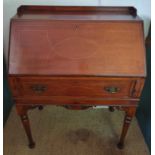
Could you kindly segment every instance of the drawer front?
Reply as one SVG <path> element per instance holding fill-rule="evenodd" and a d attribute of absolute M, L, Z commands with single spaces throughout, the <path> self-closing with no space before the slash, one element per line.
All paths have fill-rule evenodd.
<path fill-rule="evenodd" d="M 132 97 L 133 92 L 134 94 L 134 89 L 136 80 L 131 78 L 100 78 L 94 77 L 96 78 L 88 77 L 82 77 L 84 78 L 78 77 L 80 78 L 74 77 L 66 77 L 62 78 L 58 77 L 47 78 L 43 77 L 17 77 L 19 78 L 13 78 L 11 83 L 14 92 L 14 96 L 39 96 L 69 96 L 76 97 L 80 96 L 89 97 L 95 97 L 118 98 L 125 98 Z"/>

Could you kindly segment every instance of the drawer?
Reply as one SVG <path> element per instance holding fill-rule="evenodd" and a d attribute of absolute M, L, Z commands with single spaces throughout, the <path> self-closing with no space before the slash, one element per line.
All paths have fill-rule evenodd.
<path fill-rule="evenodd" d="M 13 90 L 13 95 L 16 96 L 46 96 L 62 96 L 83 97 L 81 96 L 87 97 L 91 97 L 116 98 L 125 98 L 132 97 L 134 91 L 136 80 L 137 79 L 131 78 L 115 78 L 87 77 L 19 77 L 13 78 L 13 76 L 10 80 L 11 86 Z"/>

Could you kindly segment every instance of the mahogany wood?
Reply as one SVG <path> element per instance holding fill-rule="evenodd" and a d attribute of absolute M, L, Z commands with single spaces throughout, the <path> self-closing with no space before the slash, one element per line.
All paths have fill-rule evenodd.
<path fill-rule="evenodd" d="M 125 138 L 132 119 L 135 113 L 144 83 L 146 75 L 146 67 L 143 28 L 142 20 L 137 16 L 135 8 L 131 7 L 75 7 L 41 6 L 20 6 L 16 15 L 11 19 L 9 61 L 9 81 L 16 107 L 29 140 L 29 147 L 34 147 L 35 145 L 31 132 L 27 112 L 30 109 L 38 107 L 41 109 L 45 104 L 63 106 L 69 109 L 86 109 L 93 106 L 102 105 L 108 105 L 110 110 L 118 109 L 126 112 L 123 127 L 118 147 L 123 148 Z"/>
<path fill-rule="evenodd" d="M 86 12 L 94 14 L 95 13 L 100 13 L 117 14 L 127 14 L 135 16 L 137 15 L 137 10 L 133 7 L 87 7 L 79 6 L 81 7 L 74 6 L 70 7 L 70 6 L 39 6 L 30 6 L 22 5 L 24 6 L 20 6 L 17 10 L 17 14 L 20 15 L 29 14 L 42 13 L 40 14 L 47 13 L 51 13 L 49 14 L 55 13 L 66 12 L 77 13 L 79 14 L 83 12 L 87 13 Z"/>
<path fill-rule="evenodd" d="M 118 20 L 106 21 L 103 20 L 99 22 L 87 20 L 81 21 L 80 19 L 75 21 L 67 20 L 30 20 L 26 19 L 20 20 L 20 16 L 18 20 L 12 19 L 11 25 L 10 52 L 9 70 L 9 74 L 16 75 L 22 74 L 27 75 L 64 75 L 105 76 L 138 76 L 145 77 L 146 73 L 145 68 L 145 49 L 143 43 L 143 29 L 141 21 L 132 22 L 128 21 L 123 22 Z M 41 52 L 44 51 L 44 54 Z"/>
<path fill-rule="evenodd" d="M 29 148 L 34 148 L 35 146 L 34 140 L 33 140 L 31 131 L 30 126 L 29 119 L 27 113 L 27 112 L 30 107 L 27 106 L 27 107 L 17 105 L 16 108 L 18 113 L 20 117 L 24 128 L 27 136 L 28 138 L 29 144 Z"/>
<path fill-rule="evenodd" d="M 38 77 L 11 77 L 10 79 L 11 85 L 17 91 L 12 94 L 16 97 L 21 96 L 28 96 L 26 97 L 33 96 L 39 96 L 37 97 L 44 96 L 78 96 L 99 97 L 107 97 L 107 98 L 111 97 L 116 98 L 116 97 L 121 98 L 125 98 L 134 97 L 136 98 L 140 96 L 136 95 L 136 93 L 138 93 L 140 88 L 138 87 L 138 83 L 141 83 L 141 79 L 135 78 L 107 78 L 99 77 L 101 78 L 91 77 L 88 78 L 86 77 L 41 77 L 43 78 Z M 118 89 L 119 90 L 115 93 L 111 93 L 105 88 L 111 88 L 109 87 L 114 87 Z M 35 90 L 39 87 L 42 87 L 43 91 L 39 91 Z"/>
<path fill-rule="evenodd" d="M 129 127 L 132 119 L 135 114 L 136 110 L 136 107 L 127 107 L 129 108 L 123 107 L 122 109 L 124 110 L 126 114 L 125 115 L 123 127 L 121 135 L 120 140 L 117 146 L 119 147 L 117 148 L 123 149 L 124 145 L 124 141 Z"/>

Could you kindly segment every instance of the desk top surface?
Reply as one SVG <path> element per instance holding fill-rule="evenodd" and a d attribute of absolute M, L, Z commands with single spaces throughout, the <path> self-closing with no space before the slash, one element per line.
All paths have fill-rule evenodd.
<path fill-rule="evenodd" d="M 141 20 L 128 13 L 126 9 L 124 9 L 124 13 L 118 13 L 118 9 L 114 14 L 103 11 L 100 7 L 99 11 L 92 11 L 93 7 L 88 7 L 81 7 L 84 9 L 86 8 L 87 12 L 80 11 L 81 10 L 75 10 L 79 7 L 75 7 L 72 11 L 66 13 L 66 10 L 60 11 L 57 7 L 53 7 L 55 11 L 51 11 L 51 8 L 44 11 L 31 11 L 35 9 L 30 8 L 25 10 L 20 8 L 17 15 L 13 18 L 11 23 L 10 42 L 9 70 L 9 74 L 14 75 L 60 75 L 91 76 L 139 76 L 143 77 L 146 75 L 145 64 L 145 54 L 143 30 L 143 26 Z"/>

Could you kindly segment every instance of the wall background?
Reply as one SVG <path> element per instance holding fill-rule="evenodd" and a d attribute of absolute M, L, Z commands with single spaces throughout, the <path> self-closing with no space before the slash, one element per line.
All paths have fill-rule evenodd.
<path fill-rule="evenodd" d="M 7 64 L 8 60 L 7 58 L 8 56 L 8 48 L 9 32 L 9 28 L 10 18 L 15 15 L 17 8 L 21 5 L 63 5 L 74 6 L 72 5 L 79 6 L 135 6 L 137 9 L 138 14 L 144 21 L 144 30 L 145 36 L 146 38 L 149 28 L 150 21 L 151 15 L 151 0 L 116 0 L 118 1 L 114 0 L 36 0 L 4 0 L 3 3 L 3 10 L 4 15 L 3 20 L 4 20 L 3 24 L 4 30 L 4 57 Z"/>

